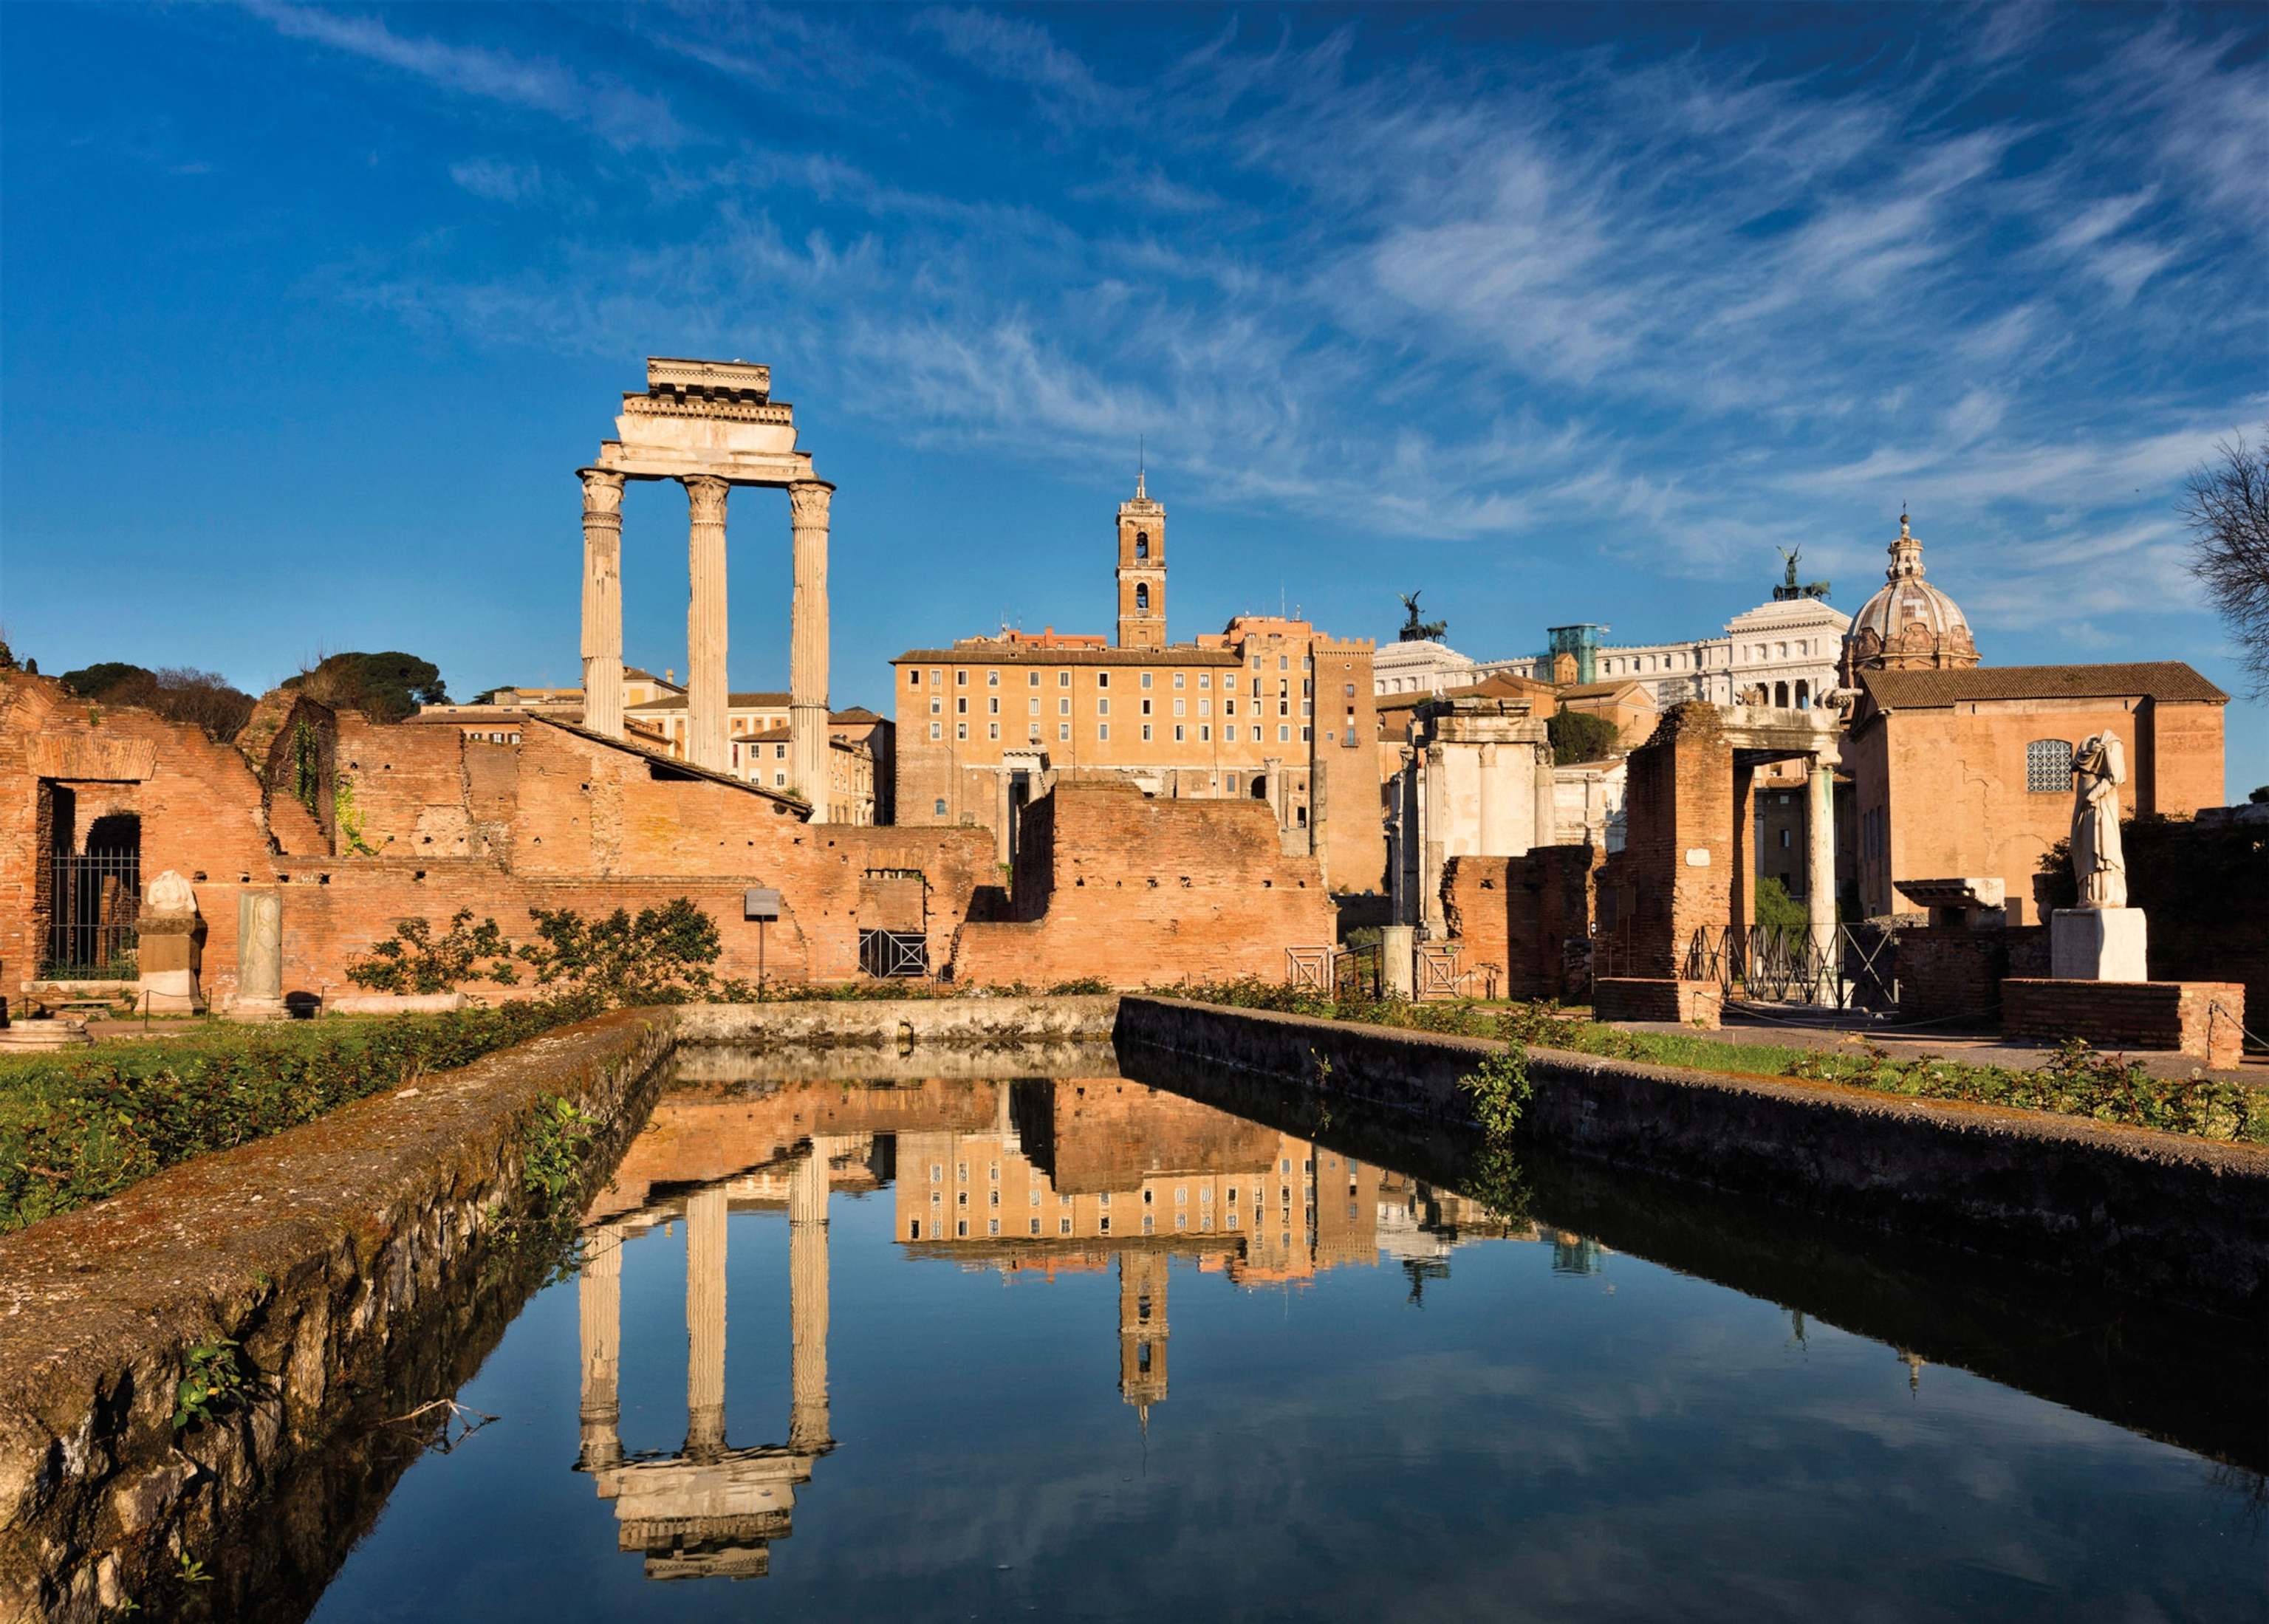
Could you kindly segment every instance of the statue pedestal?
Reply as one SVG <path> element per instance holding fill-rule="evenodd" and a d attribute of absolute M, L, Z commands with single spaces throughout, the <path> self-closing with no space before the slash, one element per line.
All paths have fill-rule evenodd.
<path fill-rule="evenodd" d="M 2051 974 L 2053 979 L 2140 983 L 2147 980 L 2146 916 L 2142 909 L 2059 909 L 2050 915 Z"/>

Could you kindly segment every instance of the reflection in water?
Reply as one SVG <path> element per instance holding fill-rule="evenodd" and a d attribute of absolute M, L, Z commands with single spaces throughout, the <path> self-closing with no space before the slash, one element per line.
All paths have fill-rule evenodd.
<path fill-rule="evenodd" d="M 751 1598 L 702 1578 L 762 1579 L 760 1608 L 778 1617 L 1376 1618 L 1409 1610 L 1460 1617 L 2258 1617 L 2258 1481 L 2143 1436 L 2169 1415 L 2222 1458 L 2223 1414 L 2251 1401 L 2241 1363 L 2186 1322 L 2130 1318 L 2097 1338 L 2099 1308 L 1982 1270 L 1966 1276 L 1719 1198 L 1544 1163 L 1477 1185 L 1468 1146 L 1437 1129 L 1316 1121 L 1312 1105 L 1132 1081 L 1095 1053 L 1049 1080 L 808 1080 L 823 1068 L 878 1070 L 884 1057 L 771 1052 L 748 1069 L 720 1052 L 692 1052 L 587 1213 L 580 1276 L 536 1295 L 458 1398 L 503 1421 L 412 1465 L 316 1609 L 325 1624 L 401 1620 L 676 1620 L 738 1616 Z M 1530 1191 L 1512 1218 L 1450 1186 Z M 2191 1395 L 2169 1406 L 2159 1377 L 2178 1368 Z M 1062 1057 L 1017 1056 L 993 1065 L 1030 1072 Z"/>
<path fill-rule="evenodd" d="M 827 1385 L 829 1192 L 838 1185 L 867 1193 L 896 1183 L 896 1224 L 908 1255 L 1045 1277 L 1118 1269 L 1119 1391 L 1147 1432 L 1150 1409 L 1169 1397 L 1169 1260 L 1179 1256 L 1240 1288 L 1304 1286 L 1321 1272 L 1393 1258 L 1410 1273 L 1416 1303 L 1425 1280 L 1448 1277 L 1448 1254 L 1464 1240 L 1537 1236 L 1527 1220 L 1509 1225 L 1476 1202 L 1227 1113 L 1114 1077 L 1061 1081 L 933 1079 L 884 1086 L 791 1082 L 759 1095 L 716 1090 L 665 1095 L 589 1216 L 578 1282 L 582 1378 L 577 1463 L 615 1510 L 620 1550 L 642 1553 L 650 1579 L 750 1578 L 768 1573 L 770 1543 L 790 1534 L 796 1491 L 831 1448 Z M 734 1448 L 728 1443 L 725 1393 L 728 1212 L 784 1207 L 788 1216 L 791 1411 L 786 1443 Z M 622 1261 L 625 1242 L 681 1218 L 686 1225 L 687 1438 L 676 1454 L 626 1457 L 619 1439 Z M 1598 1243 L 1561 1235 L 1555 1267 L 1597 1270 Z"/>

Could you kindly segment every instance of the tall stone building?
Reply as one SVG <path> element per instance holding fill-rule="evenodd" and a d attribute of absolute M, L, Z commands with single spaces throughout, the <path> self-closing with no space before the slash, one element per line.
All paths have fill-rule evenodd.
<path fill-rule="evenodd" d="M 895 807 L 901 824 L 981 824 L 995 830 L 998 861 L 1015 861 L 1020 812 L 1062 777 L 1124 779 L 1151 797 L 1240 798 L 1266 802 L 1275 815 L 1286 853 L 1316 856 L 1333 890 L 1374 891 L 1382 886 L 1386 853 L 1379 815 L 1371 640 L 1333 639 L 1303 619 L 1238 616 L 1220 632 L 1176 645 L 1165 641 L 1164 508 L 1139 484 L 1135 497 L 1120 506 L 1117 532 L 1118 640 L 1112 647 L 1096 636 L 1009 632 L 904 653 L 892 662 L 898 727 Z"/>

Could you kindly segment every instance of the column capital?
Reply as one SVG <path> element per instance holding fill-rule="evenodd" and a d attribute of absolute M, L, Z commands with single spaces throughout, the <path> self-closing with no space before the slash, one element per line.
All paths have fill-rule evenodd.
<path fill-rule="evenodd" d="M 593 467 L 587 467 L 577 471 L 582 485 L 585 515 L 588 517 L 596 514 L 619 514 L 626 478 L 622 473 Z"/>
<path fill-rule="evenodd" d="M 791 506 L 792 527 L 824 527 L 828 523 L 831 497 L 836 489 L 831 483 L 821 480 L 795 482 L 787 487 Z"/>
<path fill-rule="evenodd" d="M 696 475 L 681 476 L 680 482 L 687 490 L 693 523 L 721 524 L 726 523 L 726 512 L 731 484 L 728 479 L 716 476 Z"/>

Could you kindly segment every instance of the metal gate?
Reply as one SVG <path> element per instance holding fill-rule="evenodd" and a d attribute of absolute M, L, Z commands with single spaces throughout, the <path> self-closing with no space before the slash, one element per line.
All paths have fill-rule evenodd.
<path fill-rule="evenodd" d="M 59 853 L 53 857 L 50 917 L 46 957 L 40 970 L 42 978 L 64 980 L 132 979 L 137 975 L 137 920 L 140 897 L 138 851 L 106 851 L 80 855 Z"/>
<path fill-rule="evenodd" d="M 928 976 L 927 934 L 922 933 L 864 929 L 860 932 L 859 954 L 862 972 L 876 978 L 918 978 Z"/>

